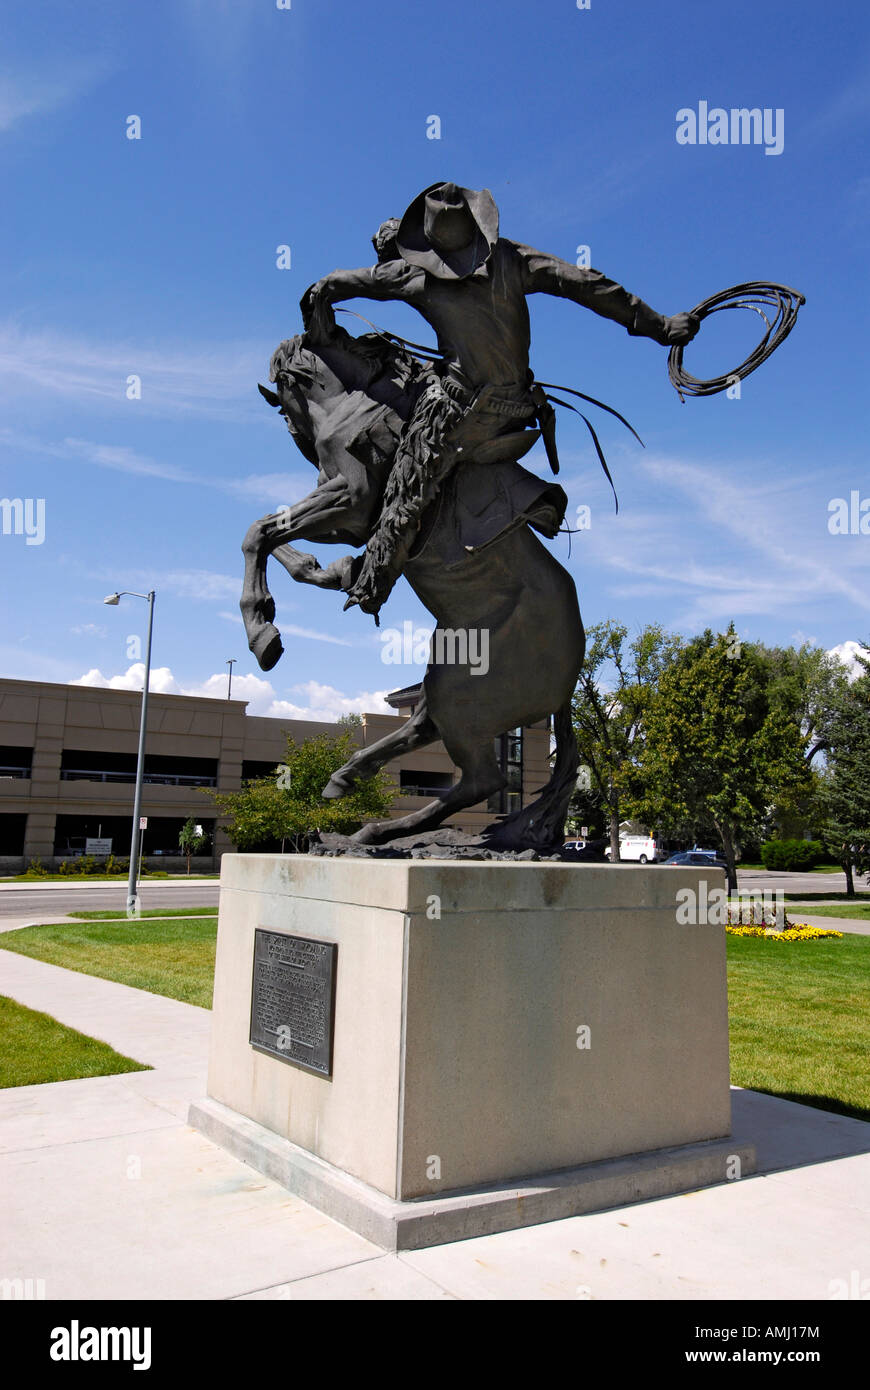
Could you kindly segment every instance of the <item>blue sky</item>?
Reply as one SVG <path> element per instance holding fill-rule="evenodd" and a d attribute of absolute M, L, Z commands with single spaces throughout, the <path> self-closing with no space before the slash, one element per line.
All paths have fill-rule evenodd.
<path fill-rule="evenodd" d="M 227 657 L 238 658 L 233 693 L 249 698 L 251 712 L 330 718 L 345 710 L 380 709 L 383 692 L 419 678 L 422 667 L 386 665 L 373 621 L 335 595 L 296 585 L 276 566 L 271 572 L 286 656 L 267 678 L 249 655 L 238 612 L 242 538 L 251 520 L 310 491 L 314 474 L 257 391 L 276 343 L 300 330 L 298 297 L 332 267 L 370 264 L 372 231 L 438 178 L 493 190 L 503 233 L 574 261 L 578 245 L 589 245 L 593 264 L 665 313 L 675 313 L 734 283 L 761 278 L 796 286 L 808 297 L 793 335 L 734 399 L 679 400 L 667 379 L 665 350 L 567 302 L 532 297 L 533 365 L 539 377 L 572 385 L 621 409 L 645 440 L 645 451 L 605 416 L 600 430 L 621 497 L 618 517 L 581 421 L 562 413 L 559 443 L 570 507 L 591 506 L 591 529 L 552 546 L 576 578 L 586 624 L 612 617 L 635 628 L 654 620 L 687 633 L 734 622 L 744 638 L 835 646 L 870 637 L 870 535 L 829 533 L 831 499 L 870 496 L 867 437 L 870 14 L 854 1 L 833 7 L 797 0 L 690 5 L 684 0 L 595 0 L 582 12 L 573 0 L 381 6 L 338 0 L 184 0 L 140 6 L 46 1 L 10 15 L 0 67 L 0 274 L 0 494 L 45 501 L 45 540 L 0 534 L 0 673 L 10 677 L 137 684 L 126 639 L 142 631 L 143 603 L 104 608 L 110 590 L 156 588 L 155 688 L 223 694 Z M 699 105 L 782 109 L 785 148 L 677 144 L 676 112 Z M 757 319 L 735 313 L 709 319 L 685 360 L 696 376 L 728 371 L 755 345 Z M 382 613 L 383 627 L 432 623 L 403 580 Z M 419 341 L 432 333 L 407 307 L 354 306 Z M 141 117 L 141 140 L 126 139 L 128 115 Z M 275 267 L 280 244 L 291 246 L 292 269 Z M 441 140 L 427 139 L 427 116 L 441 117 Z M 130 374 L 141 377 L 141 400 L 125 397 Z M 540 449 L 526 463 L 547 472 Z"/>

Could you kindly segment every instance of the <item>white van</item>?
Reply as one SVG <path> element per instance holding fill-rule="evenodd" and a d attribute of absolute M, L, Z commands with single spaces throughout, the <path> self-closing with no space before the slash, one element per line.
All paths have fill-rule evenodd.
<path fill-rule="evenodd" d="M 620 859 L 624 861 L 635 861 L 642 864 L 658 862 L 663 856 L 657 841 L 653 837 L 637 835 L 620 837 Z M 606 857 L 610 858 L 611 848 L 607 847 L 604 852 Z"/>

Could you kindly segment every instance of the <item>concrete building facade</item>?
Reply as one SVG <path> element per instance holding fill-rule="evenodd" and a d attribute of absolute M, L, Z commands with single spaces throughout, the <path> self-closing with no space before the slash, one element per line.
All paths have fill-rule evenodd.
<path fill-rule="evenodd" d="M 89 841 L 111 841 L 111 853 L 128 856 L 142 693 L 83 686 L 0 679 L 0 873 L 19 873 L 34 858 L 50 866 L 87 851 Z M 186 866 L 178 847 L 178 833 L 190 816 L 209 834 L 210 851 L 193 862 L 201 870 L 216 868 L 224 851 L 232 850 L 223 819 L 203 790 L 238 791 L 245 780 L 270 774 L 282 760 L 288 732 L 297 743 L 319 734 L 341 732 L 337 724 L 247 715 L 245 701 L 150 694 L 142 813 L 149 820 L 144 835 L 144 858 L 150 866 L 180 871 Z M 490 802 L 454 815 L 447 824 L 478 830 L 498 812 L 513 810 L 531 799 L 549 777 L 550 734 L 545 723 L 505 735 L 498 743 L 509 787 Z M 394 818 L 410 813 L 457 780 L 459 775 L 441 742 L 391 761 L 386 768 L 398 792 L 390 812 Z M 365 714 L 353 735 L 360 744 L 369 745 L 401 726 L 414 707 L 419 687 L 408 687 L 387 698 L 397 714 Z"/>

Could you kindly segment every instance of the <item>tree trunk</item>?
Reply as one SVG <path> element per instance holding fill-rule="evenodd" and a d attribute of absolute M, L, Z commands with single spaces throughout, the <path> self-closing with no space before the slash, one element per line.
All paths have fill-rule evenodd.
<path fill-rule="evenodd" d="M 728 828 L 716 825 L 723 845 L 723 850 L 727 865 L 727 878 L 729 894 L 738 892 L 738 884 L 736 872 L 736 848 L 733 836 Z"/>
<path fill-rule="evenodd" d="M 610 846 L 611 850 L 610 861 L 612 863 L 620 862 L 619 821 L 619 807 L 611 808 L 610 817 Z"/>
<path fill-rule="evenodd" d="M 190 876 L 191 866 L 191 855 L 189 851 L 187 857 L 187 876 Z"/>
<path fill-rule="evenodd" d="M 853 864 L 851 854 L 847 853 L 843 866 L 846 877 L 846 896 L 853 899 L 856 896 L 854 883 Z"/>

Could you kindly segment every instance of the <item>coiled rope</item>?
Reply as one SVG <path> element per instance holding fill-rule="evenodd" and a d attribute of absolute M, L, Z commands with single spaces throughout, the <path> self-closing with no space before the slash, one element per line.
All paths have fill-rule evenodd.
<path fill-rule="evenodd" d="M 711 314 L 726 309 L 749 308 L 761 316 L 768 328 L 758 345 L 742 364 L 726 375 L 704 380 L 694 377 L 683 369 L 683 346 L 672 346 L 668 359 L 668 376 L 684 404 L 686 396 L 706 396 L 720 393 L 734 384 L 735 379 L 742 380 L 758 368 L 788 336 L 795 324 L 799 308 L 805 303 L 805 296 L 796 290 L 781 285 L 762 282 L 749 282 L 722 291 L 701 302 L 690 313 L 701 321 Z"/>

